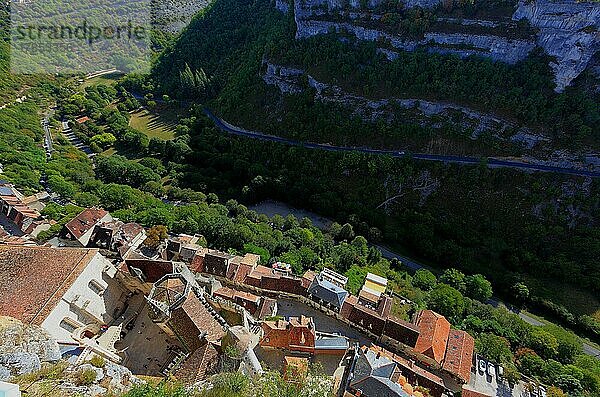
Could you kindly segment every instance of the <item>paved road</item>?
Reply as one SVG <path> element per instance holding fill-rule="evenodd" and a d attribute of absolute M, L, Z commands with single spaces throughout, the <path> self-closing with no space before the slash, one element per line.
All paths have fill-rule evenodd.
<path fill-rule="evenodd" d="M 583 346 L 583 350 L 585 354 L 597 357 L 598 358 L 600 358 L 600 349 L 596 348 L 590 344 L 584 343 Z"/>
<path fill-rule="evenodd" d="M 45 144 L 46 154 L 49 160 L 51 158 L 53 150 L 53 144 L 51 135 L 49 127 L 49 120 L 53 112 L 53 110 L 51 110 L 44 118 L 42 121 L 42 125 L 44 130 L 45 136 Z"/>
<path fill-rule="evenodd" d="M 340 152 L 350 152 L 354 151 L 368 154 L 385 155 L 395 157 L 410 157 L 421 160 L 430 161 L 440 161 L 445 163 L 466 164 L 476 165 L 486 161 L 489 167 L 498 167 L 565 174 L 597 178 L 600 178 L 600 172 L 570 168 L 566 168 L 539 164 L 533 164 L 499 158 L 483 158 L 463 156 L 441 155 L 418 153 L 414 153 L 408 154 L 407 152 L 359 147 L 339 146 L 299 141 L 247 130 L 232 125 L 214 115 L 209 109 L 205 108 L 204 112 L 215 124 L 221 130 L 231 134 L 251 138 L 281 143 L 296 146 L 301 146 L 306 148 Z"/>

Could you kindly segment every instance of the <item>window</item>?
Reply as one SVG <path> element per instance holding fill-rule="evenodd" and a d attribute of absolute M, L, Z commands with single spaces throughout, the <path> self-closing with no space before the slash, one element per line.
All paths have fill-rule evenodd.
<path fill-rule="evenodd" d="M 105 289 L 95 280 L 91 280 L 88 285 L 91 290 L 98 295 L 102 296 L 104 292 Z"/>
<path fill-rule="evenodd" d="M 60 327 L 66 330 L 71 333 L 73 333 L 78 327 L 79 329 L 79 324 L 74 320 L 67 317 L 65 317 L 60 323 Z"/>

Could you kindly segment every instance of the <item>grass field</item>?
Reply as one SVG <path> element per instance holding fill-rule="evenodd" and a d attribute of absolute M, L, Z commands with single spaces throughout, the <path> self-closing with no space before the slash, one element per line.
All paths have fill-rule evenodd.
<path fill-rule="evenodd" d="M 114 85 L 120 77 L 124 76 L 118 72 L 117 73 L 104 75 L 85 80 L 81 85 L 81 89 L 91 86 L 102 84 L 109 85 Z"/>
<path fill-rule="evenodd" d="M 169 111 L 165 111 L 158 113 L 151 112 L 145 109 L 143 109 L 131 114 L 130 125 L 133 128 L 146 134 L 149 138 L 156 137 L 165 140 L 169 140 L 175 138 L 175 128 L 177 124 L 177 117 L 175 113 Z"/>
<path fill-rule="evenodd" d="M 594 293 L 582 290 L 566 283 L 561 283 L 551 280 L 541 280 L 530 277 L 525 277 L 527 284 L 534 295 L 540 296 L 562 305 L 576 315 L 580 315 L 584 314 L 592 316 L 600 321 L 600 299 Z"/>

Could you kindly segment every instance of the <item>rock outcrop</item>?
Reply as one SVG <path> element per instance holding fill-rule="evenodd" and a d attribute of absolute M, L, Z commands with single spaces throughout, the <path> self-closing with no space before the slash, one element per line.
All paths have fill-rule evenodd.
<path fill-rule="evenodd" d="M 171 33 L 177 33 L 187 26 L 195 14 L 207 6 L 211 2 L 208 0 L 167 0 L 165 1 L 153 1 L 153 12 L 152 16 L 154 25 L 161 30 Z"/>
<path fill-rule="evenodd" d="M 559 0 L 561 1 L 539 0 L 527 1 L 521 0 L 518 8 L 513 16 L 514 20 L 527 19 L 531 25 L 539 29 L 537 37 L 537 44 L 544 49 L 546 53 L 555 58 L 555 62 L 549 63 L 555 74 L 556 90 L 560 92 L 574 80 L 586 67 L 596 52 L 600 51 L 600 3 L 592 1 Z"/>
<path fill-rule="evenodd" d="M 53 362 L 58 360 L 62 357 L 57 343 L 50 336 L 47 332 L 38 326 L 26 325 L 13 318 L 7 317 L 0 317 L 0 379 L 8 377 L 12 375 L 20 375 L 30 373 L 39 370 L 42 362 Z"/>
<path fill-rule="evenodd" d="M 592 1 L 560 0 L 521 0 L 512 18 L 516 22 L 524 19 L 539 32 L 530 39 L 513 37 L 498 31 L 498 27 L 509 22 L 447 18 L 439 18 L 438 21 L 461 26 L 475 26 L 489 30 L 490 34 L 482 33 L 452 33 L 431 31 L 425 33 L 421 39 L 411 39 L 360 23 L 358 19 L 375 21 L 381 19 L 381 15 L 372 12 L 382 3 L 378 0 L 370 0 L 363 4 L 357 0 L 295 0 L 293 8 L 296 25 L 296 39 L 302 39 L 331 32 L 348 33 L 363 41 L 374 41 L 385 44 L 380 49 L 390 61 L 398 57 L 397 50 L 412 51 L 423 47 L 429 52 L 454 54 L 461 57 L 476 56 L 487 57 L 497 61 L 513 64 L 526 58 L 537 45 L 555 60 L 550 63 L 555 75 L 556 91 L 561 92 L 589 65 L 591 60 L 600 49 L 600 3 Z M 405 7 L 435 8 L 440 4 L 441 0 L 404 0 Z M 290 0 L 276 0 L 277 8 L 286 13 L 290 10 Z"/>
<path fill-rule="evenodd" d="M 373 28 L 368 28 L 352 21 L 358 17 L 369 16 L 351 12 L 343 14 L 349 22 L 328 21 L 326 16 L 337 11 L 330 3 L 319 0 L 299 0 L 294 3 L 294 10 L 297 29 L 296 34 L 297 40 L 333 32 L 353 34 L 358 40 L 388 43 L 391 48 L 383 48 L 389 61 L 398 56 L 393 50 L 413 51 L 421 47 L 435 53 L 455 54 L 463 58 L 474 55 L 491 58 L 495 60 L 513 64 L 526 58 L 536 45 L 533 41 L 514 39 L 492 35 L 474 34 L 427 32 L 421 40 L 414 40 Z M 371 14 L 371 19 L 377 19 L 381 16 Z"/>
<path fill-rule="evenodd" d="M 315 90 L 315 99 L 324 102 L 338 103 L 348 108 L 365 120 L 374 121 L 381 119 L 388 121 L 392 121 L 398 116 L 397 111 L 398 107 L 404 110 L 408 119 L 421 125 L 440 129 L 444 124 L 451 123 L 463 130 L 472 130 L 471 138 L 475 139 L 485 133 L 490 133 L 498 138 L 509 139 L 527 149 L 531 149 L 538 144 L 549 140 L 545 137 L 534 133 L 528 129 L 495 115 L 482 113 L 467 107 L 447 102 L 439 102 L 410 98 L 398 98 L 372 99 L 346 92 L 341 87 L 323 82 L 317 80 L 300 69 L 287 67 L 266 62 L 266 68 L 262 79 L 268 84 L 277 86 L 283 94 L 293 94 L 302 92 L 310 87 Z"/>

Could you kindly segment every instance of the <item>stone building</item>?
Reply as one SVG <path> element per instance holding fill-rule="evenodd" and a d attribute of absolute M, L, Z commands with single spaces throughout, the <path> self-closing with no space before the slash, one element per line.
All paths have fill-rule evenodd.
<path fill-rule="evenodd" d="M 128 292 L 114 279 L 117 269 L 95 249 L 65 248 L 58 248 L 34 246 L 0 246 L 0 313 L 16 318 L 26 324 L 40 325 L 62 346 L 86 346 L 111 359 L 118 361 L 119 357 L 92 343 L 91 339 L 100 332 L 101 327 L 113 321 L 123 310 L 124 295 Z"/>

